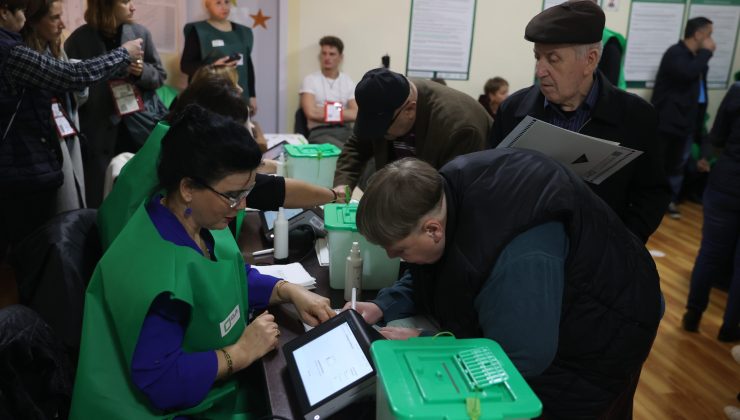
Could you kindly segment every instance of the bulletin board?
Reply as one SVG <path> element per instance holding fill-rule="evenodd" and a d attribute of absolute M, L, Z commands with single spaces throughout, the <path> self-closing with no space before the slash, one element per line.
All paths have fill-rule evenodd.
<path fill-rule="evenodd" d="M 634 0 L 631 5 L 627 36 L 627 45 L 624 62 L 624 70 L 627 86 L 633 88 L 652 87 L 664 52 L 681 38 L 686 6 L 686 0 Z"/>
<path fill-rule="evenodd" d="M 436 77 L 451 80 L 468 80 L 470 65 L 475 20 L 476 0 L 412 0 L 406 71 L 406 75 L 414 77 L 432 78 Z"/>

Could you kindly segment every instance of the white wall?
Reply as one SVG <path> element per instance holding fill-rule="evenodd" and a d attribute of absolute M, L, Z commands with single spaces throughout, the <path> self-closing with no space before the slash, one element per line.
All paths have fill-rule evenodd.
<path fill-rule="evenodd" d="M 298 107 L 298 92 L 302 78 L 307 74 L 318 69 L 318 41 L 322 36 L 331 34 L 340 37 L 345 45 L 343 70 L 357 83 L 368 69 L 380 66 L 380 57 L 387 52 L 391 57 L 391 69 L 400 72 L 405 72 L 411 0 L 289 0 L 287 75 L 287 92 L 296 92 L 287 96 L 287 109 L 290 114 Z M 512 92 L 531 85 L 533 81 L 533 62 L 532 44 L 523 39 L 524 27 L 533 16 L 541 11 L 542 0 L 478 0 L 476 16 L 470 74 L 470 81 L 448 81 L 448 85 L 475 97 L 482 93 L 483 84 L 489 77 L 502 76 L 510 82 Z M 630 0 L 621 0 L 619 10 L 606 12 L 607 26 L 626 35 L 629 16 Z M 713 116 L 726 90 L 711 90 L 709 96 L 709 112 Z M 736 46 L 732 74 L 740 69 L 740 49 Z M 640 89 L 632 91 L 649 100 L 650 90 Z M 292 130 L 292 121 L 285 129 Z"/>

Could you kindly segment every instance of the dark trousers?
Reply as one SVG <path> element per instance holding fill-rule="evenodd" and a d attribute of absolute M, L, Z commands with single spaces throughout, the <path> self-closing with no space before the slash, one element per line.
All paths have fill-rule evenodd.
<path fill-rule="evenodd" d="M 660 143 L 663 149 L 664 164 L 665 171 L 672 193 L 671 202 L 677 202 L 680 194 L 683 182 L 686 165 L 689 157 L 692 141 L 689 135 L 683 136 L 679 136 L 663 133 L 659 133 Z"/>
<path fill-rule="evenodd" d="M 703 199 L 703 208 L 704 214 L 701 245 L 692 274 L 687 309 L 703 312 L 707 307 L 711 288 L 713 283 L 718 277 L 731 276 L 731 280 L 724 317 L 724 325 L 730 328 L 735 328 L 740 320 L 740 196 L 718 191 L 710 184 L 705 191 Z"/>

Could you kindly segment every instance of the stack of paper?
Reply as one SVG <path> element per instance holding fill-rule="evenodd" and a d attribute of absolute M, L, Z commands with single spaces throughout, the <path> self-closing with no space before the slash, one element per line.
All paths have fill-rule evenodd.
<path fill-rule="evenodd" d="M 255 266 L 260 273 L 270 275 L 304 287 L 307 289 L 315 289 L 315 280 L 305 269 L 300 263 L 292 263 L 285 265 L 277 265 Z"/>

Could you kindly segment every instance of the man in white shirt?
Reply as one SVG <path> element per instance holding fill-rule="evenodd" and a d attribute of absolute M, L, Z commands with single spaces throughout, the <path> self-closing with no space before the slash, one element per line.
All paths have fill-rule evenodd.
<path fill-rule="evenodd" d="M 341 148 L 352 133 L 352 129 L 347 124 L 355 120 L 358 108 L 354 96 L 355 85 L 348 75 L 339 71 L 343 58 L 344 43 L 336 36 L 325 36 L 318 42 L 321 48 L 319 58 L 321 69 L 305 77 L 300 89 L 300 105 L 307 119 L 309 132 L 308 139 L 310 143 L 332 143 Z"/>

